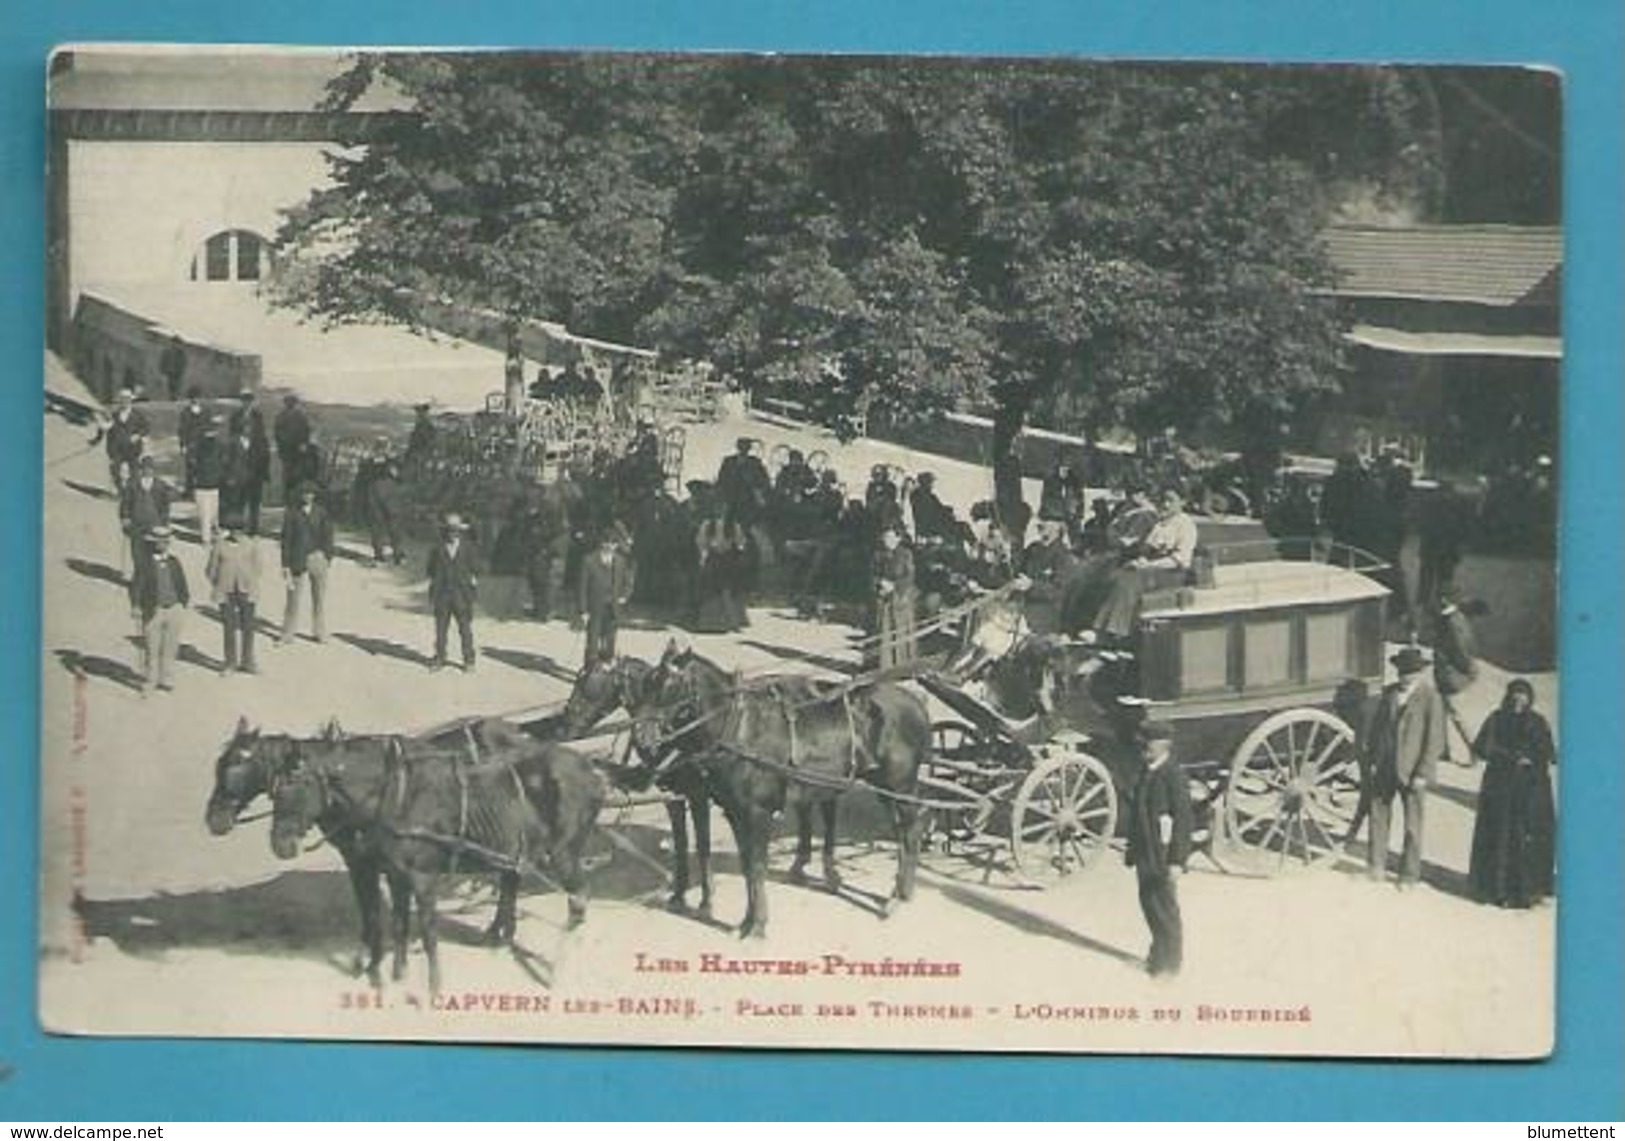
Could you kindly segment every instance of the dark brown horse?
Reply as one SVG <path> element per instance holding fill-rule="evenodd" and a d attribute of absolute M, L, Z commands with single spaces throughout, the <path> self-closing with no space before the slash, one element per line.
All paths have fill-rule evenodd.
<path fill-rule="evenodd" d="M 261 796 L 269 794 L 274 773 L 300 742 L 288 735 L 264 735 L 241 717 L 232 736 L 215 762 L 215 782 L 205 808 L 205 823 L 212 835 L 223 836 L 231 832 L 246 809 Z M 335 818 L 320 822 L 324 837 L 340 854 L 347 869 L 361 921 L 361 947 L 353 962 L 357 975 L 364 971 L 374 986 L 381 985 L 382 935 L 382 903 L 379 882 L 386 875 L 375 843 L 352 821 Z M 390 894 L 395 917 L 394 929 L 404 937 L 410 900 L 410 883 L 403 877 L 390 877 Z M 405 946 L 398 942 L 394 950 L 397 973 L 404 967 Z M 336 738 L 336 725 L 328 730 Z"/>
<path fill-rule="evenodd" d="M 794 807 L 801 828 L 792 878 L 801 876 L 811 855 L 811 807 L 817 804 L 824 820 L 824 875 L 832 888 L 840 886 L 833 855 L 837 797 L 854 788 L 867 787 L 880 797 L 888 810 L 899 851 L 896 884 L 885 910 L 913 896 L 919 849 L 918 771 L 929 757 L 931 738 L 929 715 L 922 700 L 893 682 L 834 688 L 800 677 L 757 678 L 745 685 L 725 670 L 674 643 L 647 678 L 634 713 L 634 740 L 643 755 L 660 755 L 675 748 L 679 765 L 695 765 L 732 827 L 747 881 L 748 904 L 740 935 L 764 937 L 768 918 L 765 884 L 767 849 L 775 814 Z"/>
<path fill-rule="evenodd" d="M 603 780 L 587 759 L 560 745 L 530 742 L 496 750 L 487 759 L 471 764 L 462 753 L 394 738 L 352 738 L 315 745 L 284 758 L 272 776 L 272 849 L 279 858 L 293 858 L 309 828 L 346 820 L 374 844 L 386 875 L 405 877 L 418 910 L 419 926 L 429 964 L 430 993 L 438 993 L 440 982 L 435 910 L 440 875 L 464 869 L 496 872 L 500 888 L 497 914 L 487 935 L 493 941 L 511 942 L 515 933 L 519 876 L 544 866 L 568 896 L 568 927 L 577 927 L 585 918 L 583 851 L 605 797 Z M 404 944 L 405 930 L 397 930 L 397 953 Z"/>
<path fill-rule="evenodd" d="M 709 918 L 712 912 L 713 882 L 710 866 L 710 797 L 703 772 L 697 766 L 685 764 L 662 766 L 663 755 L 646 755 L 639 749 L 639 766 L 634 778 L 644 788 L 649 783 L 682 799 L 668 799 L 665 804 L 671 826 L 673 885 L 667 908 L 673 911 L 686 911 L 686 898 L 690 887 L 688 819 L 692 817 L 694 846 L 698 868 L 700 897 L 698 913 Z M 579 674 L 561 718 L 564 737 L 576 737 L 586 733 L 612 711 L 636 709 L 652 666 L 636 658 L 620 657 L 609 663 L 600 662 Z"/>
<path fill-rule="evenodd" d="M 216 837 L 229 834 L 250 805 L 270 791 L 271 777 L 278 763 L 302 740 L 285 735 L 265 735 L 241 718 L 215 763 L 215 781 L 205 808 L 205 824 Z M 378 883 L 386 875 L 374 843 L 353 825 L 335 819 L 323 835 L 341 855 L 350 878 L 361 922 L 361 947 L 354 959 L 355 974 L 365 973 L 375 986 L 381 983 L 382 937 L 382 895 Z M 531 739 L 525 730 L 495 718 L 474 718 L 454 725 L 428 739 L 429 746 L 464 749 L 472 758 L 490 750 L 524 744 Z M 405 945 L 411 898 L 410 884 L 399 876 L 389 882 L 397 944 L 393 950 L 397 974 L 404 968 Z M 335 741 L 343 735 L 336 721 L 330 721 L 323 731 L 322 740 Z"/>

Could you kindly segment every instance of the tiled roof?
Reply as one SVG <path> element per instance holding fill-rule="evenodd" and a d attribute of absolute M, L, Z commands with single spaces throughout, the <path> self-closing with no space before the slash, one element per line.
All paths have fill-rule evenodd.
<path fill-rule="evenodd" d="M 1557 304 L 1562 260 L 1562 240 L 1560 228 L 1495 225 L 1429 225 L 1386 227 L 1344 225 L 1331 227 L 1323 234 L 1340 281 L 1331 292 L 1344 297 L 1394 298 L 1504 306 Z"/>

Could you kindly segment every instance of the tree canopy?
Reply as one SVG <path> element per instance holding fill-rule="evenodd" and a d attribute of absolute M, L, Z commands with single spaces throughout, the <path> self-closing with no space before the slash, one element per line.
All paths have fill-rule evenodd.
<path fill-rule="evenodd" d="M 332 182 L 289 215 L 278 239 L 286 258 L 282 298 L 326 319 L 419 322 L 424 299 L 448 299 L 711 361 L 750 384 L 800 382 L 911 412 L 968 403 L 994 406 L 1013 424 L 1033 415 L 1087 430 L 1269 419 L 1335 384 L 1340 367 L 1338 314 L 1323 292 L 1332 274 L 1317 236 L 1338 196 L 1356 184 L 1397 200 L 1426 203 L 1440 178 L 1424 102 L 1403 72 L 1379 68 L 1299 69 L 995 60 L 387 53 L 361 57 L 331 86 L 331 106 L 342 110 L 376 82 L 397 87 L 412 111 L 369 121 L 332 158 Z"/>

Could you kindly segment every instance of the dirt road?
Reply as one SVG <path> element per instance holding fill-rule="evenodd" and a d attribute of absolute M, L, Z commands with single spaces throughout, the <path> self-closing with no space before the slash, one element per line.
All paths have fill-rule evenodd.
<path fill-rule="evenodd" d="M 842 848 L 844 895 L 774 882 L 769 938 L 744 944 L 721 924 L 665 911 L 663 813 L 612 809 L 603 818 L 629 845 L 595 873 L 588 925 L 566 935 L 562 898 L 542 891 L 522 899 L 518 948 L 493 951 L 477 944 L 492 902 L 483 884 L 459 884 L 441 902 L 446 991 L 432 1010 L 417 954 L 408 980 L 374 994 L 348 973 L 357 929 L 347 881 L 329 848 L 278 863 L 258 822 L 217 840 L 202 825 L 215 757 L 240 716 L 271 729 L 307 733 L 335 716 L 348 731 L 410 731 L 463 715 L 511 710 L 562 699 L 582 646 L 565 624 L 479 619 L 482 666 L 475 675 L 426 670 L 432 630 L 418 576 L 340 559 L 331 577 L 330 643 L 262 649 L 260 677 L 218 677 L 219 627 L 207 606 L 193 608 L 176 693 L 141 697 L 120 545 L 100 454 L 82 452 L 83 430 L 47 423 L 42 993 L 47 1026 L 89 1032 L 667 1042 L 1361 1054 L 1530 1055 L 1546 1050 L 1552 1032 L 1554 907 L 1519 914 L 1475 906 L 1461 895 L 1478 771 L 1449 770 L 1429 803 L 1428 883 L 1410 894 L 1364 883 L 1358 862 L 1273 881 L 1241 878 L 1198 864 L 1181 886 L 1188 945 L 1186 970 L 1175 982 L 1153 983 L 1140 970 L 1146 941 L 1132 874 L 1111 858 L 1043 893 L 940 853 L 929 854 L 919 897 L 890 920 L 874 913 L 894 869 L 890 844 L 854 836 Z M 696 638 L 700 650 L 738 668 L 813 656 L 851 661 L 850 631 L 762 610 L 740 640 Z M 741 884 L 720 815 L 718 920 L 737 921 L 744 907 Z M 274 545 L 267 540 L 262 614 L 280 620 Z M 663 629 L 630 629 L 622 649 L 649 658 L 665 644 Z M 1500 678 L 1486 676 L 1464 711 L 1474 725 L 1501 691 Z M 194 541 L 178 545 L 195 591 L 202 594 L 202 553 Z M 1556 721 L 1553 678 L 1539 678 L 1543 709 Z"/>

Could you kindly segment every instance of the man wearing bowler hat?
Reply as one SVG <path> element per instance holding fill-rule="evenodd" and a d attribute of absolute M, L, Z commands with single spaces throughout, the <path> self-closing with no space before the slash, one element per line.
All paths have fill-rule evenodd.
<path fill-rule="evenodd" d="M 435 650 L 432 668 L 438 670 L 445 667 L 449 626 L 454 617 L 458 625 L 464 672 L 472 672 L 477 661 L 472 625 L 478 581 L 466 526 L 459 514 L 451 513 L 442 522 L 440 539 L 431 550 L 428 563 L 429 591 L 435 621 Z"/>
<path fill-rule="evenodd" d="M 1185 778 L 1172 753 L 1172 732 L 1168 722 L 1149 720 L 1141 724 L 1137 734 L 1142 765 L 1129 798 L 1126 863 L 1136 870 L 1140 904 L 1152 936 L 1146 966 L 1152 976 L 1176 975 L 1182 966 L 1183 934 L 1176 885 L 1177 877 L 1183 873 L 1191 851 L 1192 815 Z"/>
<path fill-rule="evenodd" d="M 256 610 L 261 572 L 260 550 L 252 538 L 244 534 L 245 521 L 237 512 L 228 512 L 221 518 L 220 537 L 211 548 L 206 565 L 206 575 L 211 587 L 211 597 L 219 609 L 223 631 L 223 675 L 239 670 L 246 674 L 258 673 L 254 650 Z"/>
<path fill-rule="evenodd" d="M 122 494 L 127 483 L 134 478 L 136 463 L 143 455 L 150 430 L 146 416 L 135 407 L 135 392 L 129 388 L 124 388 L 116 395 L 114 413 L 104 428 L 103 435 L 110 468 L 112 486 L 116 493 Z"/>
<path fill-rule="evenodd" d="M 291 643 L 299 622 L 300 597 L 308 583 L 311 598 L 313 638 L 319 643 L 326 640 L 325 600 L 327 579 L 335 549 L 334 525 L 325 508 L 318 502 L 316 488 L 308 483 L 299 489 L 295 497 L 295 504 L 286 511 L 281 537 L 281 559 L 286 587 L 286 601 L 282 633 L 278 645 Z"/>
<path fill-rule="evenodd" d="M 233 510 L 242 514 L 245 529 L 250 536 L 260 533 L 264 488 L 270 478 L 270 448 L 263 414 L 257 406 L 253 389 L 243 389 L 238 395 L 239 407 L 230 415 L 229 440 L 226 450 L 226 481 L 223 485 L 222 511 Z"/>
<path fill-rule="evenodd" d="M 122 488 L 119 505 L 120 524 L 128 539 L 131 566 L 137 568 L 149 559 L 151 551 L 148 535 L 153 529 L 170 524 L 173 493 L 166 483 L 157 477 L 152 457 L 148 454 L 137 461 L 135 472 Z"/>
<path fill-rule="evenodd" d="M 1370 828 L 1367 876 L 1376 883 L 1385 879 L 1392 803 L 1397 794 L 1404 811 L 1404 842 L 1399 880 L 1402 890 L 1420 881 L 1422 855 L 1425 796 L 1440 759 L 1448 759 L 1447 716 L 1442 697 L 1427 679 L 1428 661 L 1419 648 L 1407 645 L 1390 659 L 1398 674 L 1398 680 L 1384 689 L 1365 738 Z"/>
<path fill-rule="evenodd" d="M 171 529 L 166 525 L 159 525 L 147 532 L 145 537 L 151 549 L 148 557 L 137 563 L 130 587 L 131 604 L 142 624 L 145 673 L 143 695 L 155 688 L 167 692 L 173 689 L 173 678 L 184 616 L 190 600 L 187 580 L 181 564 L 171 551 Z"/>
<path fill-rule="evenodd" d="M 203 429 L 191 443 L 189 457 L 192 467 L 193 491 L 200 542 L 206 550 L 213 546 L 219 515 L 221 491 L 225 475 L 225 447 L 227 443 L 218 436 L 224 422 L 220 416 L 212 415 L 204 422 Z"/>

